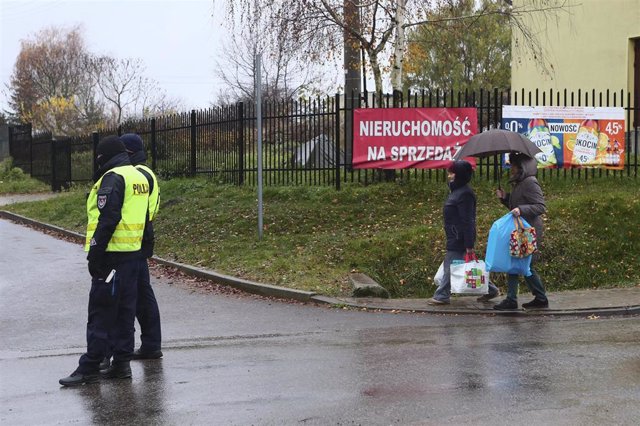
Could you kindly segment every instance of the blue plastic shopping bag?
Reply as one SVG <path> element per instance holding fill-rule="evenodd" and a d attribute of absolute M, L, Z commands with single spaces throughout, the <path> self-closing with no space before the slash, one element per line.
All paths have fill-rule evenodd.
<path fill-rule="evenodd" d="M 524 258 L 511 257 L 509 246 L 511 233 L 515 228 L 513 216 L 510 212 L 494 222 L 490 230 L 488 240 L 485 258 L 486 269 L 490 272 L 503 272 L 507 273 L 527 276 L 531 276 L 530 267 L 532 255 Z"/>

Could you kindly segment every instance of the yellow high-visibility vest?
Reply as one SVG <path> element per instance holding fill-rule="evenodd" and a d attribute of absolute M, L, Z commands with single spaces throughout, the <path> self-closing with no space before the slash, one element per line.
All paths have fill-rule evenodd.
<path fill-rule="evenodd" d="M 145 176 L 131 165 L 114 167 L 110 171 L 123 177 L 125 184 L 124 200 L 121 212 L 121 218 L 106 248 L 106 252 L 131 252 L 140 250 L 142 241 L 149 202 L 149 185 Z M 85 244 L 85 251 L 89 251 L 90 243 L 98 223 L 100 212 L 98 208 L 98 192 L 104 175 L 94 184 L 87 200 L 87 211 L 88 221 Z"/>
<path fill-rule="evenodd" d="M 159 188 L 157 177 L 151 169 L 145 165 L 140 164 L 135 166 L 138 169 L 144 170 L 146 172 L 152 177 L 153 183 L 153 189 L 149 196 L 149 220 L 153 221 L 159 210 L 160 197 L 160 193 Z"/>

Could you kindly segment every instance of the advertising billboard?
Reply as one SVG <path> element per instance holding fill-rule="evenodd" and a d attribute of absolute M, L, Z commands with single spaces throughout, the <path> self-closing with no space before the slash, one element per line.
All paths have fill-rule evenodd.
<path fill-rule="evenodd" d="M 477 108 L 373 108 L 371 109 L 355 109 L 353 127 L 353 167 L 357 169 L 370 168 L 393 169 L 416 168 L 447 168 L 454 156 L 470 137 L 477 133 Z"/>
<path fill-rule="evenodd" d="M 543 152 L 536 155 L 539 168 L 592 168 L 623 169 L 625 158 L 625 116 L 624 109 L 620 107 L 562 107 L 540 106 L 502 106 L 502 128 L 524 134 Z"/>

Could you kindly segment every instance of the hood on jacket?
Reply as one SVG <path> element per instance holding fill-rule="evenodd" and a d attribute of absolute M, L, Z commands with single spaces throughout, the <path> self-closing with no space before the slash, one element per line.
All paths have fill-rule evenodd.
<path fill-rule="evenodd" d="M 99 142 L 96 149 L 96 161 L 99 166 L 102 167 L 118 154 L 126 152 L 125 146 L 118 136 L 113 135 L 102 138 Z"/>
<path fill-rule="evenodd" d="M 99 180 L 102 175 L 112 168 L 118 166 L 131 164 L 130 162 L 124 145 L 118 136 L 112 135 L 101 139 L 96 148 L 96 162 L 98 166 L 93 178 L 94 181 Z"/>
<path fill-rule="evenodd" d="M 140 164 L 145 162 L 147 158 L 142 138 L 138 134 L 132 133 L 126 133 L 128 134 L 123 134 L 120 138 L 124 144 L 127 151 L 130 157 L 131 163 L 135 165 Z"/>
<path fill-rule="evenodd" d="M 466 161 L 462 160 L 458 160 L 451 163 L 451 165 L 446 169 L 450 172 L 455 174 L 454 181 L 450 185 L 452 190 L 459 187 L 466 185 L 471 180 L 473 173 L 473 169 L 470 163 Z"/>
<path fill-rule="evenodd" d="M 509 155 L 510 164 L 515 165 L 520 169 L 519 173 L 508 180 L 511 182 L 517 182 L 521 181 L 527 177 L 537 175 L 537 160 L 526 155 L 521 153 L 514 153 Z"/>

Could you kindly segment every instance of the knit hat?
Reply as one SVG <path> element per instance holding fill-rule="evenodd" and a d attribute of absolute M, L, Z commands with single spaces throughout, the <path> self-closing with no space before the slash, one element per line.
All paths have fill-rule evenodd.
<path fill-rule="evenodd" d="M 139 151 L 143 151 L 144 147 L 142 138 L 138 134 L 132 133 L 128 133 L 121 136 L 120 137 L 126 148 L 129 153 L 135 153 Z"/>
<path fill-rule="evenodd" d="M 451 163 L 451 165 L 446 169 L 450 172 L 455 174 L 454 182 L 459 183 L 464 185 L 470 181 L 473 173 L 473 169 L 470 163 L 466 161 L 462 160 L 458 160 Z"/>
<path fill-rule="evenodd" d="M 126 150 L 124 145 L 118 136 L 112 135 L 113 136 L 108 136 L 100 140 L 98 144 L 96 149 L 97 163 L 101 166 L 105 164 L 119 153 L 125 153 Z"/>

